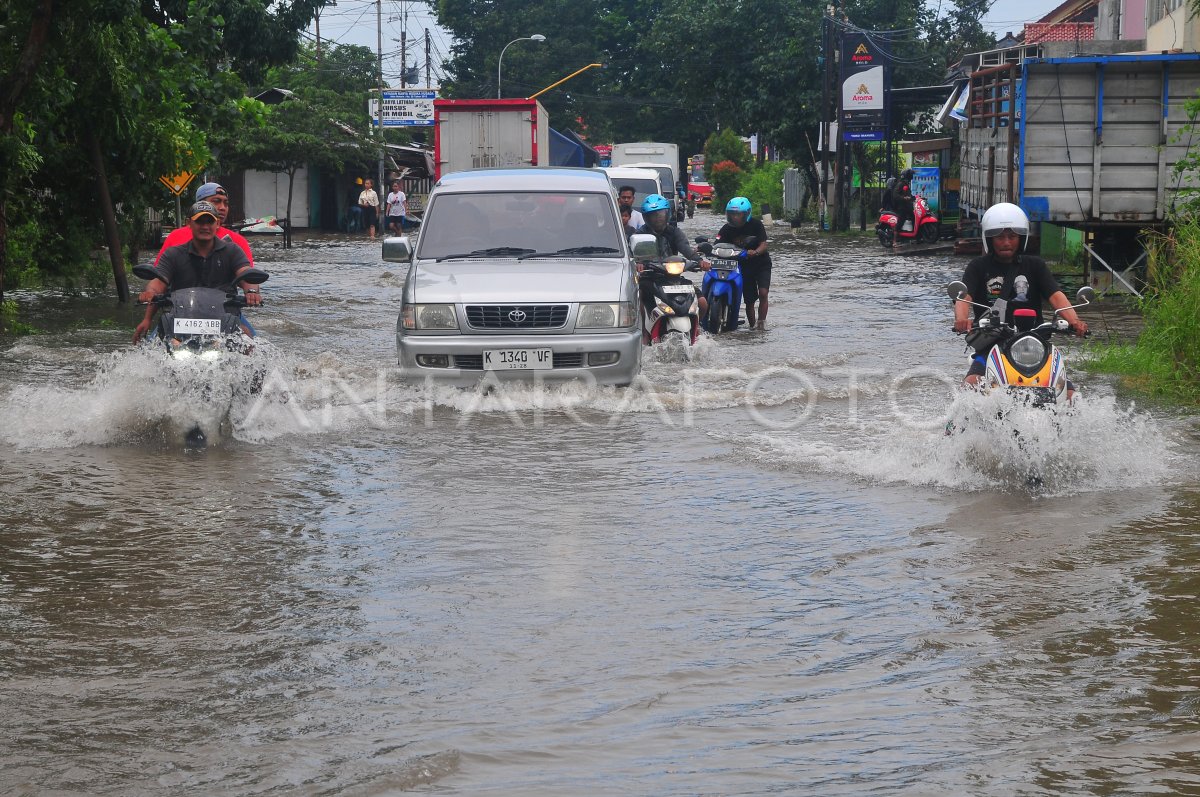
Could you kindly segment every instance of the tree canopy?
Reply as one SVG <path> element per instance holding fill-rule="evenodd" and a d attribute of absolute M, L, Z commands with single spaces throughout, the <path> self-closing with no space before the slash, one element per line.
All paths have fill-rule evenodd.
<path fill-rule="evenodd" d="M 547 37 L 543 43 L 521 42 L 510 47 L 504 56 L 502 86 L 506 96 L 526 96 L 589 62 L 605 63 L 605 71 L 592 70 L 540 98 L 557 126 L 585 129 L 593 140 L 668 140 L 696 153 L 712 131 L 729 126 L 742 135 L 758 134 L 788 153 L 803 153 L 819 119 L 824 57 L 820 43 L 825 3 L 782 0 L 536 0 L 521 4 L 502 4 L 489 0 L 440 0 L 437 5 L 438 22 L 454 34 L 456 42 L 446 69 L 450 79 L 445 92 L 458 97 L 495 97 L 498 55 L 509 41 L 539 33 Z M 895 59 L 894 86 L 939 84 L 948 68 L 965 53 L 988 48 L 991 40 L 978 22 L 986 7 L 968 0 L 931 7 L 914 0 L 853 0 L 842 5 L 834 23 L 838 29 L 865 28 L 889 43 Z"/>

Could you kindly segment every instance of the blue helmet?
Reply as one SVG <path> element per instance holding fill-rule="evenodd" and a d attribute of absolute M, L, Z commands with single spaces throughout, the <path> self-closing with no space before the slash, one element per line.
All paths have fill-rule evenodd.
<path fill-rule="evenodd" d="M 669 210 L 670 206 L 670 201 L 660 194 L 652 194 L 647 196 L 643 202 L 641 210 L 642 213 L 650 213 L 662 210 Z"/>
<path fill-rule="evenodd" d="M 751 212 L 752 208 L 751 203 L 746 197 L 735 197 L 727 202 L 726 211 L 727 218 L 730 211 L 736 211 L 744 214 L 744 218 L 743 223 L 749 222 L 752 217 Z"/>

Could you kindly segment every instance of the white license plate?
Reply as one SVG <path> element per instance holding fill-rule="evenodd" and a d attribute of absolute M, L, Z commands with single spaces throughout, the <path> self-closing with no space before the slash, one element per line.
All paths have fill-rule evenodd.
<path fill-rule="evenodd" d="M 174 334 L 208 334 L 217 335 L 221 334 L 221 319 L 214 319 L 176 318 L 174 321 Z"/>
<path fill-rule="evenodd" d="M 540 370 L 553 368 L 553 354 L 551 348 L 541 349 L 514 349 L 484 350 L 483 355 L 483 370 Z"/>
<path fill-rule="evenodd" d="M 680 294 L 695 293 L 694 285 L 680 285 L 663 285 L 662 288 L 663 293 L 670 294 Z"/>

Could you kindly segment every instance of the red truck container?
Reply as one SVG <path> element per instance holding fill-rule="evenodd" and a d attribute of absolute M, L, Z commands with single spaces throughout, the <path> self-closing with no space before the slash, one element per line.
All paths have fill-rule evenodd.
<path fill-rule="evenodd" d="M 468 99 L 458 100 L 440 99 L 434 101 L 436 179 L 451 172 L 490 167 L 544 165 L 549 164 L 550 152 L 548 115 L 538 100 L 519 99 Z"/>

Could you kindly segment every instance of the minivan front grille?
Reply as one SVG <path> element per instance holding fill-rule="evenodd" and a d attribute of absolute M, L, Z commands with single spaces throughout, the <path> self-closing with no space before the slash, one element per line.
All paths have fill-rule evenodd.
<path fill-rule="evenodd" d="M 560 328 L 566 325 L 570 305 L 469 305 L 465 306 L 468 326 L 478 329 L 519 329 Z"/>

